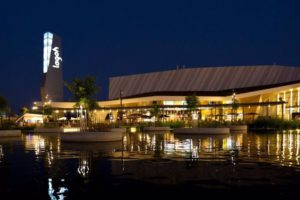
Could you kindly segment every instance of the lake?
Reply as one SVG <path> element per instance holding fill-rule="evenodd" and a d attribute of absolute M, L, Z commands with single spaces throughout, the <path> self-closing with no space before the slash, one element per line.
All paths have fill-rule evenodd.
<path fill-rule="evenodd" d="M 175 135 L 171 132 L 151 133 L 125 133 L 121 142 L 87 143 L 61 143 L 59 134 L 24 134 L 20 137 L 14 138 L 0 138 L 0 196 L 10 198 L 24 197 L 26 199 L 86 199 L 95 196 L 109 195 L 113 197 L 121 194 L 132 195 L 142 191 L 145 196 L 158 197 L 163 194 L 170 197 L 178 195 L 191 195 L 230 196 L 235 199 L 246 195 L 250 197 L 262 196 L 280 198 L 285 198 L 299 195 L 300 183 L 300 131 L 285 131 L 283 132 L 261 133 L 238 133 L 227 135 L 203 135 L 199 136 Z"/>

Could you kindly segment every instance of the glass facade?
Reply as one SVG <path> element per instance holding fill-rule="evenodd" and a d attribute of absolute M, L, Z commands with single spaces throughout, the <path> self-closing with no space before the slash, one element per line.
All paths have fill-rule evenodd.
<path fill-rule="evenodd" d="M 43 59 L 43 72 L 46 73 L 47 73 L 50 61 L 51 51 L 53 39 L 53 34 L 49 32 L 46 32 L 44 35 L 44 42 Z"/>

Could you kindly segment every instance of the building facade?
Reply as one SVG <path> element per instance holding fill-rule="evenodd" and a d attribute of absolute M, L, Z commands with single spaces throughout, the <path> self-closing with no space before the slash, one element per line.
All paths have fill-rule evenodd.
<path fill-rule="evenodd" d="M 289 119 L 297 119 L 300 112 L 300 68 L 294 67 L 270 65 L 271 66 L 250 66 L 189 68 L 125 76 L 113 77 L 109 79 L 109 100 L 98 102 L 100 109 L 94 111 L 94 118 L 95 122 L 116 121 L 120 118 L 120 112 L 123 121 L 154 121 L 152 111 L 155 104 L 159 110 L 159 114 L 156 118 L 160 117 L 164 120 L 169 120 L 173 121 L 186 119 L 188 114 L 185 98 L 191 95 L 196 95 L 198 99 L 198 104 L 196 109 L 192 113 L 193 120 L 215 120 L 220 121 L 241 120 L 252 120 L 260 116 Z M 56 115 L 62 115 L 69 111 L 76 113 L 78 111 L 74 106 L 74 102 L 52 102 L 52 106 L 56 109 Z M 235 108 L 232 103 L 236 102 Z"/>

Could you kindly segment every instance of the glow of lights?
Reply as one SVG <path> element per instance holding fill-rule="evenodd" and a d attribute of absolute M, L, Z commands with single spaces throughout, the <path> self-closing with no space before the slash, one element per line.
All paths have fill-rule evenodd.
<path fill-rule="evenodd" d="M 58 197 L 58 199 L 55 195 L 55 191 L 52 184 L 52 180 L 50 177 L 48 180 L 48 194 L 51 200 L 63 200 L 66 196 L 63 194 L 69 190 L 65 187 L 60 187 L 57 189 L 59 189 L 56 193 Z M 64 182 L 64 179 L 61 179 L 62 182 Z"/>
<path fill-rule="evenodd" d="M 58 109 L 57 111 L 56 109 L 55 113 L 59 113 Z"/>
<path fill-rule="evenodd" d="M 300 140 L 299 133 L 297 133 L 296 140 L 296 157 L 297 165 L 299 165 L 299 156 L 300 144 Z"/>
<path fill-rule="evenodd" d="M 1 160 L 3 157 L 4 156 L 3 151 L 2 145 L 0 145 L 0 163 L 1 161 Z"/>
<path fill-rule="evenodd" d="M 293 91 L 294 90 L 290 89 L 290 116 L 292 114 L 293 110 L 292 105 L 293 107 Z"/>
<path fill-rule="evenodd" d="M 288 146 L 289 154 L 289 159 L 292 159 L 293 153 L 293 142 L 294 144 L 293 139 L 293 134 L 291 131 L 289 134 Z"/>
<path fill-rule="evenodd" d="M 55 68 L 60 68 L 60 62 L 62 62 L 62 58 L 60 56 L 61 52 L 60 54 L 60 48 L 57 46 L 52 49 L 52 50 L 54 54 L 54 61 L 55 59 L 54 64 L 52 67 Z"/>
<path fill-rule="evenodd" d="M 286 147 L 287 143 L 286 134 L 283 134 L 282 145 L 282 153 L 281 151 L 282 155 L 281 153 L 282 157 L 282 161 L 284 161 L 286 157 L 285 156 Z"/>
<path fill-rule="evenodd" d="M 37 106 L 33 106 L 32 109 L 33 110 L 37 110 L 39 108 Z"/>
<path fill-rule="evenodd" d="M 25 148 L 28 149 L 34 150 L 36 155 L 39 155 L 40 153 L 45 151 L 45 139 L 40 136 L 36 135 L 29 135 L 27 136 L 26 137 L 25 144 Z"/>
<path fill-rule="evenodd" d="M 174 105 L 174 101 L 163 101 L 163 105 Z"/>
<path fill-rule="evenodd" d="M 175 150 L 178 151 L 190 152 L 191 150 L 191 139 L 186 139 L 182 141 L 176 141 L 175 144 Z"/>
<path fill-rule="evenodd" d="M 277 109 L 276 112 L 278 116 L 279 114 L 280 105 L 277 105 Z M 278 92 L 277 96 L 277 100 L 279 103 L 280 99 L 280 96 Z"/>
<path fill-rule="evenodd" d="M 279 156 L 280 142 L 281 144 L 280 140 L 280 136 L 277 132 L 276 139 L 276 154 L 275 152 L 277 160 L 279 160 Z"/>
<path fill-rule="evenodd" d="M 131 127 L 130 130 L 131 133 L 136 133 L 137 130 L 136 127 Z"/>
<path fill-rule="evenodd" d="M 164 147 L 164 151 L 169 151 L 170 152 L 171 151 L 175 151 L 175 143 L 174 142 L 166 141 L 165 140 Z"/>
<path fill-rule="evenodd" d="M 90 170 L 88 164 L 87 160 L 82 160 L 80 163 L 80 165 L 77 170 L 79 174 L 83 176 L 84 177 L 86 177 L 89 173 Z"/>
<path fill-rule="evenodd" d="M 298 88 L 297 93 L 297 107 L 298 105 L 297 111 L 300 112 L 300 106 L 299 108 L 300 104 L 300 88 Z"/>
<path fill-rule="evenodd" d="M 192 154 L 192 158 L 199 158 L 198 152 L 198 148 L 197 147 L 193 147 Z"/>
<path fill-rule="evenodd" d="M 46 32 L 44 35 L 44 42 L 43 59 L 43 72 L 46 73 L 47 73 L 50 61 L 51 51 L 53 39 L 53 34 L 49 32 Z"/>
<path fill-rule="evenodd" d="M 63 128 L 63 131 L 64 133 L 69 132 L 80 132 L 80 128 L 78 127 L 73 127 L 69 128 Z"/>
<path fill-rule="evenodd" d="M 232 149 L 232 138 L 230 136 L 227 140 L 227 149 Z"/>
<path fill-rule="evenodd" d="M 127 142 L 127 137 L 126 134 L 123 138 L 123 142 Z"/>
<path fill-rule="evenodd" d="M 286 101 L 286 92 L 284 90 L 283 101 Z M 285 112 L 286 106 L 285 103 L 283 107 L 284 107 L 283 112 L 284 117 L 285 116 Z"/>
<path fill-rule="evenodd" d="M 52 185 L 52 180 L 50 177 L 48 180 L 48 194 L 51 200 L 57 199 L 56 198 L 54 195 L 54 191 L 55 192 Z"/>

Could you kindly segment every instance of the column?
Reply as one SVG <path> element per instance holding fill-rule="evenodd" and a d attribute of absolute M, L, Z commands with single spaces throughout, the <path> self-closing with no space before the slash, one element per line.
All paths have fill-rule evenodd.
<path fill-rule="evenodd" d="M 292 105 L 293 107 L 293 89 L 290 89 L 290 99 L 289 106 L 290 104 L 289 115 L 289 120 L 293 119 L 292 118 L 292 114 L 293 110 Z"/>
<path fill-rule="evenodd" d="M 286 104 L 283 104 L 283 108 L 282 113 L 283 111 L 283 117 L 285 118 Z M 286 100 L 286 91 L 284 91 L 283 98 L 284 103 Z"/>
<path fill-rule="evenodd" d="M 277 118 L 279 116 L 280 104 L 277 104 L 276 108 L 276 112 Z M 280 96 L 278 92 L 277 94 L 277 102 L 281 101 L 280 100 Z"/>
<path fill-rule="evenodd" d="M 297 112 L 300 112 L 300 106 L 299 108 L 300 104 L 300 88 L 298 88 L 297 93 L 297 104 L 298 108 L 297 106 Z"/>

